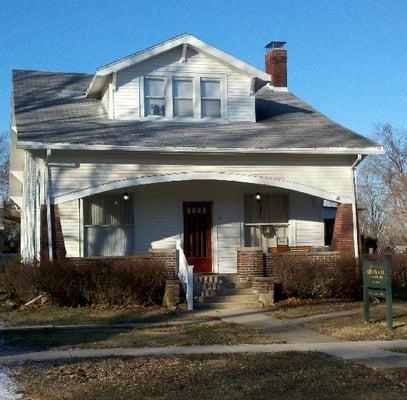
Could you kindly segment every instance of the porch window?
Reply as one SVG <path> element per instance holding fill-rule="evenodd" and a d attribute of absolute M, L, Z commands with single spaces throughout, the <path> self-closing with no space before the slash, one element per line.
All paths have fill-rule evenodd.
<path fill-rule="evenodd" d="M 129 255 L 133 253 L 134 231 L 133 200 L 131 194 L 128 200 L 124 200 L 121 195 L 100 195 L 89 197 L 84 199 L 83 203 L 84 207 L 84 256 L 120 256 Z"/>
<path fill-rule="evenodd" d="M 191 79 L 173 79 L 173 112 L 175 117 L 193 117 L 193 83 Z"/>
<path fill-rule="evenodd" d="M 252 247 L 261 247 L 266 251 L 268 247 L 277 246 L 277 238 L 286 238 L 288 233 L 288 196 L 284 194 L 262 194 L 260 200 L 257 200 L 255 194 L 245 195 L 245 246 Z"/>
<path fill-rule="evenodd" d="M 144 86 L 145 102 L 144 100 L 145 108 L 145 115 L 148 116 L 152 115 L 155 116 L 165 116 L 165 96 L 164 92 L 165 84 L 165 80 L 162 78 L 144 78 Z"/>
<path fill-rule="evenodd" d="M 201 103 L 202 117 L 213 118 L 221 118 L 221 84 L 219 80 L 201 79 Z"/>

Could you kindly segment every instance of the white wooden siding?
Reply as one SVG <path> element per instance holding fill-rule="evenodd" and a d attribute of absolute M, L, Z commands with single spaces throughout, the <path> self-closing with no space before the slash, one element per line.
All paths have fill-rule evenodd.
<path fill-rule="evenodd" d="M 243 173 L 275 178 L 327 191 L 342 198 L 352 198 L 352 190 L 351 157 L 337 156 L 301 156 L 297 155 L 241 156 L 237 157 L 221 155 L 215 156 L 177 155 L 141 155 L 117 153 L 95 153 L 87 152 L 75 153 L 61 152 L 59 157 L 55 154 L 55 161 L 80 163 L 78 168 L 52 168 L 53 190 L 53 195 L 58 196 L 75 191 L 105 183 L 158 174 L 198 172 Z"/>
<path fill-rule="evenodd" d="M 223 84 L 224 88 L 221 90 L 226 90 L 228 102 L 227 106 L 228 114 L 228 119 L 232 121 L 255 121 L 255 97 L 249 93 L 251 78 L 247 75 L 238 72 L 228 66 L 217 61 L 201 53 L 199 53 L 189 48 L 187 54 L 187 59 L 185 63 L 180 63 L 182 52 L 182 47 L 179 47 L 158 56 L 149 59 L 139 64 L 117 72 L 116 87 L 114 94 L 114 112 L 115 118 L 122 119 L 140 119 L 140 77 L 147 75 L 177 76 L 194 77 L 198 76 L 205 77 L 211 77 L 226 78 Z"/>
<path fill-rule="evenodd" d="M 163 249 L 168 248 L 174 248 L 176 240 L 183 238 L 183 201 L 212 201 L 212 234 L 213 268 L 214 272 L 225 273 L 236 273 L 236 249 L 244 244 L 243 220 L 244 216 L 244 194 L 255 193 L 258 189 L 255 185 L 226 182 L 201 181 L 203 182 L 186 182 L 168 183 L 134 188 L 129 190 L 134 196 L 135 235 L 133 248 L 135 253 L 146 253 L 151 248 Z M 317 198 L 292 192 L 290 196 L 290 226 L 289 230 L 290 244 L 308 244 L 321 247 L 324 243 L 323 224 L 321 220 L 321 212 L 322 202 Z M 61 223 L 68 257 L 79 256 L 81 244 L 79 238 L 80 227 L 79 200 L 60 204 Z M 267 188 L 259 188 L 264 193 L 276 193 L 279 189 Z M 290 238 L 297 238 L 295 242 Z"/>
<path fill-rule="evenodd" d="M 290 234 L 292 245 L 299 245 L 324 246 L 324 225 L 322 217 L 322 200 L 314 197 L 297 193 L 291 193 L 290 200 L 290 224 L 292 230 Z"/>
<path fill-rule="evenodd" d="M 67 257 L 79 257 L 80 253 L 80 229 L 79 200 L 75 200 L 59 204 L 59 210 L 61 223 L 62 233 L 63 233 L 65 246 Z"/>

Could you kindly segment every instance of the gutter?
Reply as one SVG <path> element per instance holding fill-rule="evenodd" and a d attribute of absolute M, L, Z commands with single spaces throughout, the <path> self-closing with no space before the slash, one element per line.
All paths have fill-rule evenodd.
<path fill-rule="evenodd" d="M 60 143 L 45 143 L 30 141 L 17 141 L 17 148 L 28 150 L 80 150 L 103 151 L 121 151 L 147 153 L 168 154 L 194 153 L 197 154 L 201 153 L 210 154 L 303 154 L 337 154 L 348 155 L 363 154 L 361 155 L 373 154 L 380 155 L 385 153 L 382 147 L 351 148 L 341 147 L 323 147 L 301 148 L 290 147 L 284 148 L 226 148 L 204 147 L 177 147 L 171 146 L 155 147 L 141 146 L 99 145 L 78 144 Z"/>
<path fill-rule="evenodd" d="M 356 169 L 364 157 L 360 154 L 358 154 L 356 159 L 351 167 L 352 175 L 353 186 L 352 201 L 352 209 L 353 225 L 354 247 L 354 254 L 356 259 L 360 258 L 361 246 L 359 231 L 358 215 L 357 206 L 357 186 Z"/>
<path fill-rule="evenodd" d="M 45 159 L 45 175 L 46 182 L 45 182 L 47 190 L 46 201 L 47 223 L 48 250 L 49 257 L 49 261 L 53 261 L 53 246 L 52 227 L 51 222 L 52 224 L 51 213 L 51 181 L 50 170 L 48 161 L 51 155 L 51 150 L 47 148 L 47 153 Z"/>

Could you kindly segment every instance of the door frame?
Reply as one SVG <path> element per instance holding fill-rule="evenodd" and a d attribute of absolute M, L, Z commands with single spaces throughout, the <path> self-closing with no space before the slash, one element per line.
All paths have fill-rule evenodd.
<path fill-rule="evenodd" d="M 183 246 L 185 250 L 185 236 L 186 228 L 185 211 L 187 206 L 196 205 L 200 204 L 209 207 L 210 213 L 209 224 L 210 231 L 207 235 L 207 239 L 208 247 L 207 245 L 208 254 L 210 258 L 210 271 L 202 273 L 214 273 L 214 264 L 215 258 L 213 242 L 214 237 L 213 236 L 214 232 L 213 219 L 213 201 L 201 200 L 188 200 L 182 202 L 182 214 L 183 222 L 182 220 L 183 232 L 182 236 L 183 242 Z M 195 273 L 200 273 L 199 271 Z"/>

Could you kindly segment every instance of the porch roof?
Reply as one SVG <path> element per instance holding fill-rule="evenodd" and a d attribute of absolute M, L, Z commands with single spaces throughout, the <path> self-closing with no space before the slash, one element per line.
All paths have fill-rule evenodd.
<path fill-rule="evenodd" d="M 374 142 L 334 122 L 290 92 L 275 92 L 267 85 L 256 93 L 256 106 L 257 122 L 230 122 L 208 123 L 203 122 L 137 121 L 109 120 L 100 100 L 84 97 L 93 75 L 87 74 L 16 70 L 13 74 L 13 99 L 18 137 L 18 146 L 25 148 L 76 148 L 112 149 L 156 151 L 169 150 L 174 151 L 237 151 L 242 150 L 256 152 L 295 152 L 368 154 L 381 153 L 383 149 Z"/>

